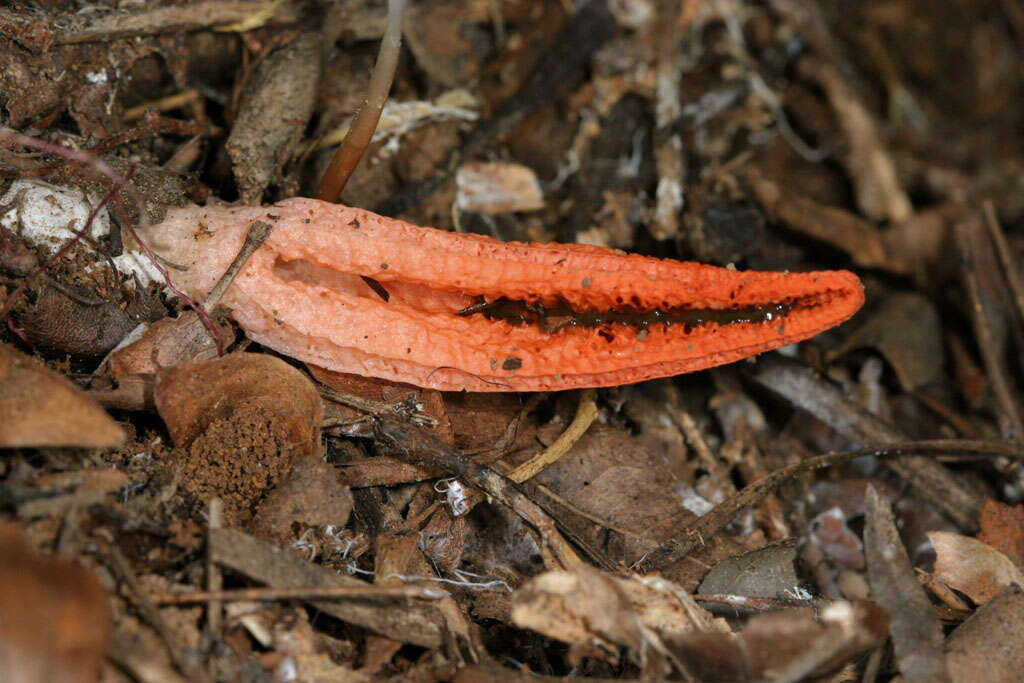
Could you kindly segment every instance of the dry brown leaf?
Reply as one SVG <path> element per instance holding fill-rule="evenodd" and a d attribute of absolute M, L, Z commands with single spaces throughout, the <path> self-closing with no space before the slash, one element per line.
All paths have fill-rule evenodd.
<path fill-rule="evenodd" d="M 721 560 L 711 568 L 700 585 L 699 592 L 705 594 L 726 594 L 756 597 L 786 597 L 799 583 L 793 564 L 796 558 L 796 544 L 794 540 L 787 540 Z"/>
<path fill-rule="evenodd" d="M 916 579 L 905 548 L 898 533 L 890 503 L 869 485 L 866 491 L 866 520 L 864 534 L 864 546 L 872 597 L 891 614 L 891 633 L 895 655 L 900 672 L 907 681 L 949 681 L 942 652 L 942 630 L 925 592 Z"/>
<path fill-rule="evenodd" d="M 846 136 L 849 147 L 845 162 L 850 174 L 859 208 L 872 220 L 887 220 L 896 223 L 906 220 L 913 212 L 911 201 L 899 183 L 894 163 L 888 150 L 882 142 L 877 125 L 868 109 L 840 71 L 827 62 L 814 62 L 815 66 L 812 70 L 833 108 L 839 125 Z M 802 64 L 811 64 L 808 59 Z"/>
<path fill-rule="evenodd" d="M 513 622 L 519 627 L 531 629 L 553 638 L 572 644 L 574 657 L 590 656 L 599 657 L 612 662 L 618 662 L 618 647 L 625 646 L 638 653 L 645 639 L 639 621 L 627 597 L 610 576 L 583 564 L 575 572 L 555 571 L 545 573 L 524 584 L 515 594 L 512 615 Z"/>
<path fill-rule="evenodd" d="M 40 555 L 29 548 L 20 530 L 11 524 L 0 528 L 0 680 L 27 683 L 54 681 L 81 683 L 96 681 L 110 641 L 110 625 L 106 602 L 107 595 L 97 579 L 79 565 L 53 557 Z"/>
<path fill-rule="evenodd" d="M 888 632 L 888 621 L 883 609 L 870 601 L 836 602 L 820 611 L 817 618 L 811 609 L 789 610 L 758 615 L 750 619 L 739 634 L 694 632 L 685 636 L 664 639 L 669 651 L 684 663 L 697 681 L 774 680 L 804 680 L 834 671 L 855 657 L 884 643 Z"/>
<path fill-rule="evenodd" d="M 1009 586 L 980 608 L 946 639 L 946 661 L 952 680 L 956 683 L 971 683 L 975 681 L 1019 681 L 1024 667 L 1024 648 L 1020 647 L 1024 640 L 1024 596 L 1020 587 Z"/>
<path fill-rule="evenodd" d="M 69 381 L 6 344 L 0 343 L 0 448 L 53 446 L 105 448 L 117 446 L 125 440 L 125 433 L 119 425 Z"/>
<path fill-rule="evenodd" d="M 982 506 L 979 518 L 980 531 L 977 538 L 1002 552 L 1020 568 L 1024 571 L 1024 504 L 1013 506 L 1003 504 L 991 499 L 986 499 Z"/>
<path fill-rule="evenodd" d="M 940 379 L 945 365 L 945 355 L 942 340 L 942 325 L 937 311 L 931 300 L 915 293 L 898 293 L 887 298 L 880 308 L 840 345 L 827 355 L 831 358 L 839 357 L 855 348 L 870 347 L 877 349 L 893 368 L 903 388 L 908 391 L 916 389 Z"/>
<path fill-rule="evenodd" d="M 186 311 L 176 318 L 166 317 L 133 331 L 130 340 L 125 340 L 107 356 L 101 364 L 99 371 L 113 375 L 154 374 L 161 369 L 172 367 L 189 360 L 211 360 L 217 357 L 218 352 L 216 340 L 194 311 Z M 220 323 L 217 328 L 227 343 L 234 339 L 234 334 L 230 326 Z"/>
<path fill-rule="evenodd" d="M 353 504 L 353 497 L 348 487 L 341 483 L 339 471 L 321 458 L 297 458 L 288 475 L 265 497 L 254 517 L 253 526 L 262 537 L 273 539 L 291 539 L 292 523 L 297 522 L 307 526 L 320 526 L 333 525 L 340 528 L 347 524 Z"/>
<path fill-rule="evenodd" d="M 533 578 L 519 589 L 514 596 L 512 619 L 515 624 L 571 644 L 574 657 L 593 656 L 617 662 L 618 647 L 627 647 L 639 662 L 650 646 L 666 636 L 679 637 L 695 631 L 729 632 L 728 626 L 697 605 L 679 586 L 659 577 L 617 577 L 584 565 L 572 572 L 552 571 Z"/>
<path fill-rule="evenodd" d="M 935 576 L 951 587 L 965 594 L 978 604 L 984 604 L 1009 585 L 1013 583 L 1024 585 L 1024 574 L 1006 555 L 989 545 L 977 539 L 953 533 L 936 531 L 927 534 L 936 552 Z"/>

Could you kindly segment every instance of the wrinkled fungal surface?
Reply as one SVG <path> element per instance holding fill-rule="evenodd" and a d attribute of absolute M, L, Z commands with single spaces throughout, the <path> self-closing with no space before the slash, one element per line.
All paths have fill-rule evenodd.
<path fill-rule="evenodd" d="M 202 299 L 234 258 L 254 220 L 270 222 L 275 230 L 243 269 L 223 300 L 249 337 L 284 354 L 337 371 L 380 377 L 443 390 L 498 391 L 552 390 L 624 384 L 721 365 L 808 338 L 849 318 L 864 303 L 861 282 L 846 270 L 800 273 L 746 272 L 630 254 L 588 245 L 504 243 L 484 236 L 452 233 L 413 225 L 355 208 L 298 198 L 263 207 L 187 207 L 171 210 L 164 222 L 145 229 L 143 238 L 162 256 L 185 269 L 171 271 L 175 283 L 191 295 Z"/>

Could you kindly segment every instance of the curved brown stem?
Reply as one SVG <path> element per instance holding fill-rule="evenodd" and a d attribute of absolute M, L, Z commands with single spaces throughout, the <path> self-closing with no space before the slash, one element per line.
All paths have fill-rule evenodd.
<path fill-rule="evenodd" d="M 374 133 L 394 77 L 400 52 L 402 19 L 404 12 L 404 0 L 389 0 L 387 24 L 363 105 L 355 117 L 344 140 L 339 147 L 322 177 L 315 196 L 324 201 L 337 202 L 343 189 L 370 142 Z"/>

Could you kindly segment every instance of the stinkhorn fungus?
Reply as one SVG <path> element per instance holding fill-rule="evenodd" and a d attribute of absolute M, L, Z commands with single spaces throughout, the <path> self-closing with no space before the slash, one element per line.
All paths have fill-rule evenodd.
<path fill-rule="evenodd" d="M 864 302 L 859 278 L 846 271 L 787 273 L 738 271 L 637 255 L 586 245 L 504 243 L 490 238 L 420 227 L 363 210 L 300 197 L 264 207 L 194 206 L 171 209 L 164 221 L 140 231 L 152 250 L 185 269 L 171 276 L 188 295 L 203 299 L 239 250 L 252 223 L 263 220 L 274 226 L 270 237 L 251 257 L 222 299 L 250 338 L 285 355 L 333 370 L 400 381 L 441 390 L 534 391 L 617 385 L 700 370 L 735 361 L 808 338 L 848 319 Z"/>

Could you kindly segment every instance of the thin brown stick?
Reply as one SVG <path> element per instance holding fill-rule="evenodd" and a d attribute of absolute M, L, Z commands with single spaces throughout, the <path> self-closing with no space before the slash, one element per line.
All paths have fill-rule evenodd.
<path fill-rule="evenodd" d="M 862 456 L 887 457 L 948 454 L 969 455 L 980 458 L 1006 457 L 1024 461 L 1024 447 L 995 442 L 959 440 L 928 440 L 907 442 L 853 450 L 833 452 L 813 457 L 775 471 L 737 492 L 719 504 L 709 512 L 686 525 L 678 536 L 663 543 L 643 556 L 632 566 L 639 574 L 662 570 L 682 559 L 730 523 L 742 510 L 755 504 L 783 483 L 798 474 L 833 466 Z"/>
<path fill-rule="evenodd" d="M 723 486 L 730 490 L 734 490 L 734 487 L 726 469 L 710 449 L 694 419 L 688 412 L 678 407 L 677 395 L 673 388 L 671 393 L 672 398 L 666 405 L 670 416 L 683 435 L 686 441 L 694 450 L 703 466 L 714 479 L 719 486 Z"/>
<path fill-rule="evenodd" d="M 205 312 L 210 313 L 215 308 L 232 282 L 253 253 L 262 245 L 272 232 L 273 228 L 271 224 L 261 221 L 254 221 L 246 235 L 244 242 L 237 255 L 207 296 L 202 306 Z"/>
<path fill-rule="evenodd" d="M 538 505 L 521 492 L 514 483 L 492 468 L 480 465 L 464 457 L 442 441 L 413 425 L 388 418 L 378 418 L 374 425 L 375 440 L 406 461 L 417 465 L 438 466 L 470 485 L 483 491 L 502 504 L 510 508 L 537 531 L 544 545 L 564 568 L 571 569 L 579 565 L 582 561 L 557 530 L 554 520 Z"/>
<path fill-rule="evenodd" d="M 322 586 L 300 587 L 264 587 L 178 593 L 158 593 L 150 596 L 154 603 L 160 605 L 175 605 L 207 602 L 211 603 L 223 601 L 263 601 L 362 598 L 394 598 L 435 600 L 445 596 L 439 590 L 410 585 L 396 586 L 368 586 Z"/>
<path fill-rule="evenodd" d="M 183 640 L 164 618 L 140 583 L 128 561 L 116 546 L 109 542 L 104 544 L 103 558 L 121 584 L 127 588 L 133 602 L 145 621 L 155 630 L 167 648 L 171 659 L 176 667 L 191 680 L 203 682 L 213 681 L 197 660 L 193 653 L 187 651 Z"/>
<path fill-rule="evenodd" d="M 1000 426 L 1003 435 L 1017 442 L 1024 437 L 1024 423 L 1020 417 L 1018 403 L 1009 382 L 999 346 L 990 324 L 990 317 L 995 313 L 987 308 L 981 281 L 978 276 L 978 255 L 982 248 L 980 232 L 975 221 L 966 221 L 955 226 L 955 233 L 962 258 L 961 273 L 970 302 L 970 314 L 978 346 L 993 393 L 999 405 L 1001 415 Z"/>
<path fill-rule="evenodd" d="M 318 392 L 323 398 L 369 414 L 373 416 L 396 416 L 405 417 L 414 423 L 423 426 L 432 427 L 437 425 L 437 419 L 416 409 L 415 405 L 410 406 L 411 401 L 404 401 L 396 403 L 387 403 L 364 398 L 336 390 L 325 385 L 318 385 Z M 321 424 L 321 428 L 325 429 L 348 425 L 354 422 L 348 419 L 325 419 Z"/>
<path fill-rule="evenodd" d="M 353 120 L 348 132 L 323 175 L 315 195 L 317 199 L 330 202 L 337 202 L 350 177 L 371 141 L 390 90 L 397 67 L 401 44 L 401 27 L 404 10 L 404 0 L 389 0 L 387 26 L 384 33 L 363 105 Z"/>
<path fill-rule="evenodd" d="M 215 562 L 207 544 L 206 559 L 206 588 L 209 593 L 221 592 L 223 579 L 219 565 Z M 221 602 L 217 600 L 211 600 L 206 609 L 207 617 L 206 626 L 209 633 L 213 638 L 218 638 L 220 633 L 223 615 Z M 223 524 L 223 502 L 219 497 L 215 496 L 208 501 L 208 526 L 210 530 L 221 528 Z"/>
<path fill-rule="evenodd" d="M 168 111 L 180 108 L 193 102 L 201 100 L 202 96 L 197 89 L 192 88 L 178 93 L 134 106 L 125 110 L 124 116 L 124 120 L 129 121 L 135 120 L 141 118 L 148 110 L 152 109 L 158 111 Z"/>
<path fill-rule="evenodd" d="M 1000 224 L 992 200 L 986 200 L 983 205 L 986 226 L 993 243 L 1007 282 L 1011 290 L 1019 314 L 1024 320 L 1024 288 L 1018 275 L 1018 271 L 1004 233 Z"/>

